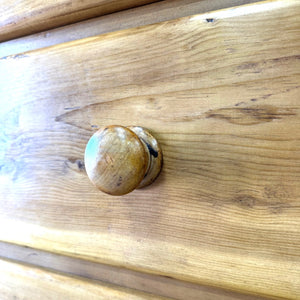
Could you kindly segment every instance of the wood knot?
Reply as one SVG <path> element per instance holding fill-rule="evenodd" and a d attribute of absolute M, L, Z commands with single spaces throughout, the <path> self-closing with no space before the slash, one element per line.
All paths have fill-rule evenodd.
<path fill-rule="evenodd" d="M 206 112 L 206 118 L 211 118 L 223 120 L 233 124 L 244 125 L 252 125 L 269 122 L 287 117 L 296 115 L 293 109 L 289 108 L 281 108 L 269 105 L 255 105 L 244 107 L 239 107 L 239 105 L 231 108 L 223 108 L 212 110 Z"/>
<path fill-rule="evenodd" d="M 83 160 L 76 158 L 70 157 L 72 158 L 68 158 L 65 163 L 67 167 L 73 170 L 73 171 L 80 172 L 86 172 L 85 169 L 85 165 L 83 161 Z"/>
<path fill-rule="evenodd" d="M 238 195 L 234 197 L 233 201 L 242 207 L 246 207 L 253 208 L 255 206 L 257 199 L 254 197 L 250 195 L 245 195 L 241 194 L 243 195 Z"/>

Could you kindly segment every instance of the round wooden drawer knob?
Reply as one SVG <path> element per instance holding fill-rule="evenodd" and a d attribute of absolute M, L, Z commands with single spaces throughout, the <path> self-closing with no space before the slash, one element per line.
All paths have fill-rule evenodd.
<path fill-rule="evenodd" d="M 162 151 L 155 138 L 147 131 L 141 127 L 132 126 L 128 127 L 118 126 L 107 126 L 99 130 L 92 136 L 87 144 L 85 152 L 85 164 L 87 175 L 97 188 L 106 193 L 113 195 L 124 195 L 134 190 L 151 184 L 158 177 L 162 164 Z"/>

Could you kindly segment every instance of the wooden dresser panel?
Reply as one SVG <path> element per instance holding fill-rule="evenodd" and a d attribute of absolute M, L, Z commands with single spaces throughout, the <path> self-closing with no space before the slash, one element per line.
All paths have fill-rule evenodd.
<path fill-rule="evenodd" d="M 61 0 L 55 1 L 33 0 L 11 1 L 0 0 L 0 42 L 18 37 L 69 24 L 95 17 L 138 6 L 154 2 L 158 0 L 87 0 L 83 1 L 79 0 Z"/>
<path fill-rule="evenodd" d="M 59 273 L 68 276 L 87 279 L 99 284 L 108 283 L 111 285 L 127 288 L 127 290 L 133 290 L 168 298 L 180 300 L 203 300 L 264 300 L 267 298 L 251 295 L 243 294 L 215 287 L 201 285 L 175 279 L 171 277 L 145 273 L 115 266 L 108 265 L 73 257 L 67 256 L 23 246 L 8 243 L 4 242 L 0 242 L 0 256 L 6 260 L 12 260 L 19 263 L 49 271 Z M 19 286 L 11 282 L 10 287 L 11 292 L 14 292 L 13 285 L 17 290 Z M 7 268 L 4 266 L 1 270 L 6 273 L 3 277 L 7 276 Z M 0 294 L 2 289 L 0 285 Z M 35 295 L 39 296 L 40 292 Z"/>
<path fill-rule="evenodd" d="M 71 299 L 81 300 L 86 299 L 92 300 L 96 299 L 98 300 L 102 299 L 106 300 L 110 299 L 115 300 L 151 300 L 166 300 L 170 298 L 160 297 L 128 289 L 121 288 L 116 286 L 110 285 L 104 283 L 100 284 L 90 280 L 84 280 L 79 278 L 66 276 L 61 274 L 48 271 L 0 259 L 0 280 L 1 300 L 22 299 L 22 300 L 41 299 L 53 300 L 62 299 L 66 300 Z"/>
<path fill-rule="evenodd" d="M 1 205 L 0 210 L 0 240 L 58 253 L 184 280 L 253 294 L 294 299 L 300 294 L 300 196 L 299 176 L 300 170 L 299 65 L 299 1 L 270 1 L 253 5 L 193 16 L 157 24 L 84 39 L 18 55 L 6 57 L 0 60 L 1 123 L 0 152 Z M 121 197 L 104 195 L 95 189 L 86 176 L 83 158 L 86 143 L 91 135 L 98 127 L 110 124 L 141 125 L 153 132 L 162 145 L 164 156 L 164 168 L 159 178 L 152 186 Z"/>
<path fill-rule="evenodd" d="M 155 2 L 148 5 L 139 6 L 134 8 L 98 17 L 49 30 L 7 41 L 0 44 L 0 57 L 11 55 L 38 49 L 93 36 L 120 30 L 152 24 L 188 16 L 207 12 L 251 3 L 259 1 L 257 0 L 168 0 L 162 0 L 164 1 Z"/>

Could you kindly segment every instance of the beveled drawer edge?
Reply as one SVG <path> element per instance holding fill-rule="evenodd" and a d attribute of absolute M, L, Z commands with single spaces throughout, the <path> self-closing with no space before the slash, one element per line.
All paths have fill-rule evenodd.
<path fill-rule="evenodd" d="M 33 266 L 60 273 L 69 276 L 74 276 L 82 278 L 107 283 L 118 286 L 164 297 L 169 297 L 174 299 L 183 300 L 188 299 L 192 300 L 200 297 L 204 297 L 208 299 L 229 299 L 253 300 L 266 299 L 261 297 L 252 295 L 246 295 L 213 287 L 202 286 L 192 283 L 181 281 L 170 277 L 157 275 L 148 274 L 136 271 L 81 259 L 58 254 L 29 247 L 0 241 L 0 258 L 11 261 Z"/>
<path fill-rule="evenodd" d="M 188 3 L 184 0 L 170 1 L 167 0 L 149 4 L 142 6 L 106 15 L 45 31 L 10 40 L 0 43 L 0 58 L 35 50 L 63 43 L 103 34 L 126 29 L 167 21 L 191 15 L 205 13 L 211 11 L 263 1 L 264 0 L 200 0 Z M 132 16 L 140 16 L 136 18 Z"/>

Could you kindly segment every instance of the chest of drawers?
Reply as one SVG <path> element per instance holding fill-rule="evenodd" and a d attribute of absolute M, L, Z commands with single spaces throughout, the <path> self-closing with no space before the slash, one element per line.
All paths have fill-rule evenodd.
<path fill-rule="evenodd" d="M 0 233 L 3 276 L 1 288 L 8 299 L 14 296 L 31 299 L 48 294 L 51 299 L 81 298 L 86 294 L 92 299 L 158 299 L 164 297 L 183 299 L 245 299 L 259 297 L 298 299 L 300 292 L 300 196 L 299 174 L 300 168 L 299 69 L 299 1 L 267 1 L 193 15 L 158 23 L 97 35 L 26 52 L 3 56 L 0 60 L 0 148 L 0 211 Z M 98 128 L 112 124 L 144 126 L 153 133 L 161 145 L 164 156 L 164 165 L 159 178 L 150 186 L 123 196 L 109 196 L 98 191 L 89 181 L 84 166 L 84 149 L 89 138 Z M 110 286 L 113 282 L 124 287 Z M 98 283 L 98 279 L 111 284 Z"/>

